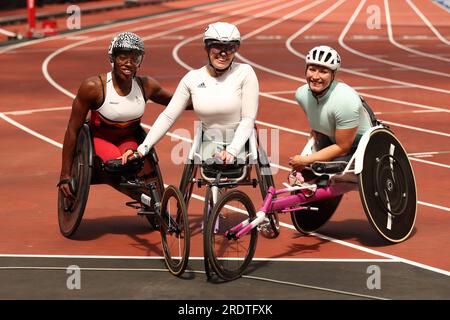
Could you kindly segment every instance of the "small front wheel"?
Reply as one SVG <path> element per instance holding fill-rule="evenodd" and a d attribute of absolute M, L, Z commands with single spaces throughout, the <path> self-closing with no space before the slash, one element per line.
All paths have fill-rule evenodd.
<path fill-rule="evenodd" d="M 253 220 L 256 215 L 254 207 L 251 200 L 246 194 L 239 190 L 234 190 L 222 196 L 214 207 L 206 228 L 205 239 L 206 249 L 209 261 L 216 274 L 223 279 L 229 281 L 233 280 L 241 276 L 252 259 L 256 248 L 257 238 L 257 228 L 253 228 L 249 233 L 238 238 L 230 234 L 230 229 L 247 220 Z"/>
<path fill-rule="evenodd" d="M 161 221 L 160 228 L 162 244 L 165 258 L 166 265 L 170 272 L 177 276 L 181 276 L 186 268 L 189 260 L 190 240 L 190 233 L 187 209 L 182 195 L 178 188 L 171 185 L 165 189 L 161 203 Z"/>

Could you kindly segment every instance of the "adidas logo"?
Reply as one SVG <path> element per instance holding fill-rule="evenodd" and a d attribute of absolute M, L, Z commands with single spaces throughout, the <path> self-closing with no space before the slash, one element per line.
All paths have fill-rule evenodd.
<path fill-rule="evenodd" d="M 196 87 L 200 88 L 206 88 L 206 86 L 204 82 L 203 82 Z"/>

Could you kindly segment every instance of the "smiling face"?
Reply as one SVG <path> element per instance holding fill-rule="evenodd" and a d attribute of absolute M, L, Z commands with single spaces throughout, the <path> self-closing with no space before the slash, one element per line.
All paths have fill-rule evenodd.
<path fill-rule="evenodd" d="M 306 80 L 308 84 L 311 91 L 316 94 L 319 94 L 328 88 L 331 83 L 334 79 L 334 72 L 330 69 L 326 67 L 312 64 L 307 66 L 306 73 Z"/>
<path fill-rule="evenodd" d="M 139 68 L 143 58 L 143 56 L 141 53 L 134 51 L 118 51 L 114 57 L 114 70 L 117 76 L 123 79 L 128 79 L 134 76 Z"/>
<path fill-rule="evenodd" d="M 239 44 L 232 44 L 214 43 L 204 48 L 209 55 L 209 59 L 214 68 L 220 70 L 227 69 L 230 65 L 234 58 L 235 54 L 239 47 Z"/>

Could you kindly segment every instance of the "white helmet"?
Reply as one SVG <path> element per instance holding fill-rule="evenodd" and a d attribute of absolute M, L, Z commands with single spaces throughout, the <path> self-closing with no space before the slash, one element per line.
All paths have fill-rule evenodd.
<path fill-rule="evenodd" d="M 226 43 L 232 42 L 240 44 L 241 38 L 240 33 L 236 26 L 232 24 L 224 22 L 217 22 L 207 26 L 204 32 L 203 41 L 206 44 L 208 40 L 212 41 L 216 41 Z"/>
<path fill-rule="evenodd" d="M 336 72 L 340 67 L 341 59 L 337 51 L 332 48 L 328 46 L 323 45 L 321 46 L 317 46 L 310 50 L 306 56 L 306 65 L 313 64 L 323 66 L 328 68 Z"/>

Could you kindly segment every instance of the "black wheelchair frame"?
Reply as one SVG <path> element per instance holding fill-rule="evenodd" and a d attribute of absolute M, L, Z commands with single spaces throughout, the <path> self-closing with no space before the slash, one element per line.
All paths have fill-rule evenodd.
<path fill-rule="evenodd" d="M 67 199 L 63 196 L 60 190 L 58 194 L 58 220 L 61 233 L 66 237 L 70 238 L 75 234 L 81 222 L 85 209 L 91 185 L 100 184 L 107 184 L 134 200 L 126 203 L 126 205 L 138 210 L 138 215 L 145 216 L 153 228 L 160 231 L 166 265 L 171 273 L 178 276 L 184 272 L 188 262 L 190 243 L 190 232 L 186 206 L 182 195 L 176 187 L 170 186 L 165 190 L 155 149 L 151 149 L 148 155 L 144 158 L 128 161 L 126 165 L 121 165 L 121 161 L 116 159 L 104 163 L 95 153 L 89 124 L 84 124 L 79 133 L 72 168 L 71 188 L 75 196 L 75 201 L 69 204 Z M 138 142 L 143 141 L 146 133 L 141 127 L 136 137 Z M 183 243 L 173 246 L 172 240 Z M 178 248 L 178 253 L 171 252 Z"/>
<path fill-rule="evenodd" d="M 187 208 L 195 185 L 199 187 L 206 186 L 205 199 L 202 226 L 205 227 L 215 204 L 219 199 L 220 193 L 224 190 L 241 186 L 251 186 L 254 188 L 259 187 L 261 193 L 262 199 L 265 197 L 270 186 L 274 186 L 274 182 L 270 167 L 269 161 L 265 151 L 259 143 L 258 135 L 256 135 L 257 152 L 256 163 L 252 164 L 246 161 L 244 164 L 219 164 L 213 159 L 207 159 L 198 164 L 193 160 L 189 161 L 185 164 L 179 188 L 184 197 Z M 262 226 L 263 234 L 267 237 L 273 238 L 279 235 L 279 221 L 276 213 L 271 213 L 268 218 L 268 223 L 269 227 Z M 204 259 L 205 271 L 208 279 L 212 278 L 210 264 L 205 250 Z M 256 179 L 251 177 L 251 171 L 252 165 L 255 169 L 256 173 Z M 197 172 L 199 168 L 201 172 L 201 178 L 197 178 Z M 250 149 L 249 142 L 246 145 L 246 150 Z M 255 134 L 257 132 L 255 126 Z"/>

